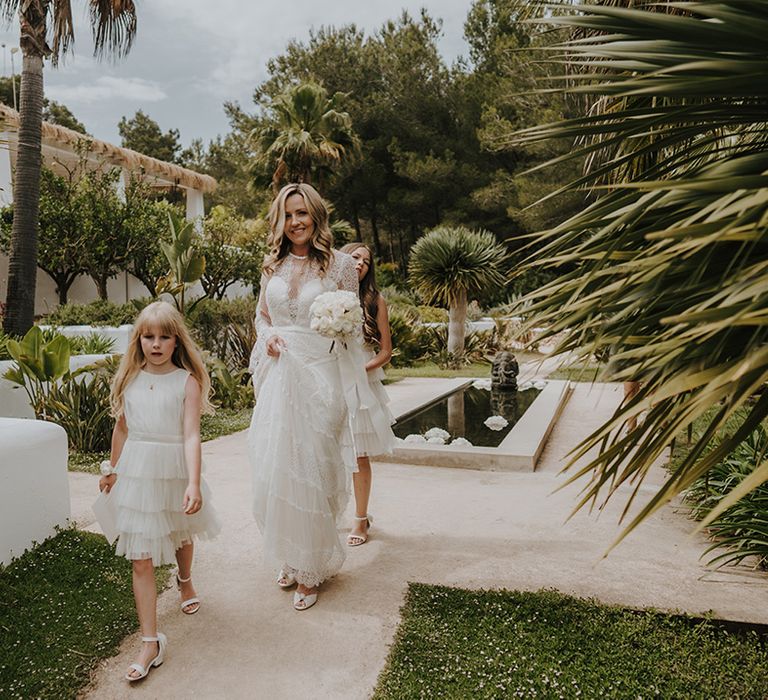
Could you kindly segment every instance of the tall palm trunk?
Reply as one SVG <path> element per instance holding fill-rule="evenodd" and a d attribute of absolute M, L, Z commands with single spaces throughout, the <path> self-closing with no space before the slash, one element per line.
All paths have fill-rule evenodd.
<path fill-rule="evenodd" d="M 466 290 L 461 290 L 454 301 L 449 308 L 449 317 L 447 347 L 448 352 L 456 356 L 463 354 L 464 348 L 466 325 L 467 308 L 468 302 Z"/>
<path fill-rule="evenodd" d="M 43 93 L 43 61 L 40 55 L 28 55 L 25 51 L 22 70 L 17 154 L 13 191 L 14 211 L 10 250 L 6 316 L 4 322 L 4 330 L 11 334 L 22 335 L 33 326 L 37 270 L 38 220 L 41 162 L 41 148 Z"/>

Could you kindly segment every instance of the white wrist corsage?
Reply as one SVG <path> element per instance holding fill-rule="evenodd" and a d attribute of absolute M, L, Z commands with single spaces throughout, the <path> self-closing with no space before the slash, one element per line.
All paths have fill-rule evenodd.
<path fill-rule="evenodd" d="M 100 464 L 100 472 L 102 475 L 107 476 L 115 474 L 115 469 L 112 464 L 110 460 L 103 460 Z"/>

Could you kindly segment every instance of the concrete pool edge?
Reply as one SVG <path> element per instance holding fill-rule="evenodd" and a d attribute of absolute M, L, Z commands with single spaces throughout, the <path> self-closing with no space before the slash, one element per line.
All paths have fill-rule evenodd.
<path fill-rule="evenodd" d="M 545 387 L 498 447 L 467 447 L 461 448 L 439 445 L 408 444 L 398 443 L 393 454 L 383 457 L 385 461 L 423 465 L 493 471 L 533 471 L 549 436 L 572 391 L 572 383 L 567 380 L 548 380 Z M 433 397 L 417 409 L 410 410 L 397 418 L 405 417 L 438 399 Z M 473 380 L 467 380 L 463 385 L 470 384 Z"/>

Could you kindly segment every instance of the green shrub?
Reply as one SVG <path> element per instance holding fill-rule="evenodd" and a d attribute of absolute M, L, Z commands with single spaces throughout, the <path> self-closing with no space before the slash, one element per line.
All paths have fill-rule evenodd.
<path fill-rule="evenodd" d="M 214 392 L 213 401 L 218 407 L 228 409 L 237 409 L 253 407 L 254 397 L 250 374 L 247 368 L 242 368 L 231 372 L 222 360 L 205 352 L 204 357 Z"/>
<path fill-rule="evenodd" d="M 704 554 L 726 549 L 709 562 L 720 565 L 737 564 L 747 557 L 755 557 L 759 566 L 768 569 L 768 531 L 765 526 L 768 521 L 768 483 L 763 483 L 718 517 L 708 528 L 714 541 Z M 768 452 L 768 431 L 762 424 L 748 436 L 726 459 L 712 467 L 705 476 L 699 478 L 686 494 L 686 501 L 692 505 L 692 517 L 701 520 L 728 494 L 763 463 Z"/>
<path fill-rule="evenodd" d="M 81 336 L 78 335 L 69 337 L 71 349 L 73 355 L 108 354 L 113 352 L 115 343 L 114 339 L 108 338 L 99 334 L 91 334 L 93 335 Z"/>
<path fill-rule="evenodd" d="M 417 311 L 419 319 L 422 323 L 447 323 L 449 319 L 449 315 L 447 310 L 442 308 L 425 305 L 421 305 L 417 307 Z"/>
<path fill-rule="evenodd" d="M 53 386 L 46 402 L 47 419 L 60 425 L 65 429 L 68 437 L 70 450 L 82 452 L 99 452 L 109 450 L 114 420 L 110 414 L 110 382 L 119 361 L 115 356 L 77 370 Z M 92 374 L 90 378 L 83 377 L 86 372 Z"/>
<path fill-rule="evenodd" d="M 254 322 L 256 307 L 256 299 L 252 297 L 242 297 L 234 299 L 215 300 L 209 299 L 202 300 L 187 317 L 193 336 L 202 349 L 223 360 L 231 371 L 247 368 L 252 348 L 256 340 Z"/>
<path fill-rule="evenodd" d="M 422 338 L 421 327 L 417 323 L 417 316 L 407 308 L 397 307 L 390 308 L 389 319 L 393 350 L 391 365 L 398 367 L 408 366 L 423 356 L 424 350 L 421 344 Z"/>
<path fill-rule="evenodd" d="M 138 305 L 134 303 L 119 304 L 109 301 L 100 299 L 86 304 L 69 304 L 61 305 L 45 317 L 44 322 L 55 326 L 80 325 L 103 326 L 116 326 L 132 323 L 137 314 Z"/>
<path fill-rule="evenodd" d="M 14 339 L 19 340 L 7 334 L 0 327 L 0 361 L 6 360 L 10 360 L 11 356 L 8 350 L 7 344 L 9 340 Z"/>
<path fill-rule="evenodd" d="M 385 263 L 378 263 L 376 267 L 376 278 L 377 286 L 381 289 L 389 287 L 400 290 L 406 289 L 407 282 L 406 277 L 401 271 L 399 267 L 396 263 L 387 262 Z"/>

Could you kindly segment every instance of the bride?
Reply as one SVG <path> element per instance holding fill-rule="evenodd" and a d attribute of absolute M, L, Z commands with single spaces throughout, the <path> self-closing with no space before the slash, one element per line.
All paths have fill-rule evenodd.
<path fill-rule="evenodd" d="M 284 186 L 272 204 L 269 215 L 271 229 L 256 316 L 257 342 L 250 357 L 256 401 L 248 437 L 249 453 L 253 474 L 254 516 L 263 535 L 265 560 L 280 571 L 276 583 L 284 589 L 298 584 L 293 603 L 296 610 L 305 610 L 315 604 L 319 585 L 339 570 L 345 556 L 337 531 L 337 520 L 346 506 L 355 459 L 338 364 L 338 352 L 333 352 L 330 340 L 310 329 L 310 305 L 320 293 L 341 289 L 359 293 L 354 258 L 331 249 L 332 240 L 325 203 L 313 186 L 301 183 Z"/>

